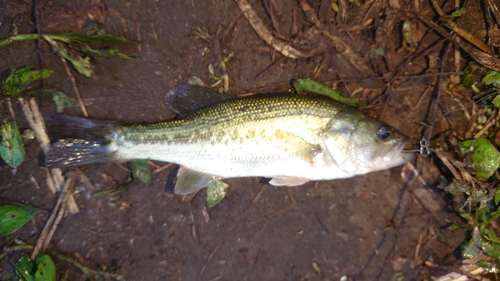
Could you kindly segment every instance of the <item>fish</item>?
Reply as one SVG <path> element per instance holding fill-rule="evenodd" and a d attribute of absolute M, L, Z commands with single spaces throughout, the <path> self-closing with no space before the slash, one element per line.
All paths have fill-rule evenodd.
<path fill-rule="evenodd" d="M 53 129 L 52 144 L 44 162 L 47 167 L 61 168 L 142 159 L 174 163 L 180 165 L 174 190 L 175 194 L 190 194 L 218 180 L 245 177 L 259 177 L 270 178 L 269 184 L 277 186 L 299 186 L 311 181 L 342 179 L 395 167 L 413 159 L 414 154 L 403 151 L 409 138 L 387 124 L 366 115 L 355 108 L 325 97 L 297 94 L 259 95 L 242 98 L 235 98 L 196 86 L 180 84 L 167 94 L 165 99 L 182 118 L 151 124 L 127 125 L 114 121 L 90 119 L 60 114 L 53 117 L 49 128 Z"/>

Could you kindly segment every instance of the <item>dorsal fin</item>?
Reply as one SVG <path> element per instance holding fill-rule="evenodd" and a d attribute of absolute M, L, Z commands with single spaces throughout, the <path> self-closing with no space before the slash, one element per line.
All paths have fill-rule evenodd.
<path fill-rule="evenodd" d="M 234 97 L 224 94 L 219 93 L 209 88 L 186 84 L 178 84 L 164 96 L 164 101 L 169 108 L 181 117 L 183 117 L 196 110 L 221 102 L 229 99 L 233 99 Z"/>

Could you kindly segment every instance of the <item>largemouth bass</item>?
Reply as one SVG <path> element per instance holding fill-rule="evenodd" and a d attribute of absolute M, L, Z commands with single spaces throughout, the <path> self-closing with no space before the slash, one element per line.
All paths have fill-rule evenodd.
<path fill-rule="evenodd" d="M 226 100 L 199 110 L 182 119 L 147 125 L 121 125 L 112 121 L 100 121 L 65 115 L 54 116 L 54 120 L 57 136 L 46 159 L 47 167 L 66 167 L 141 159 L 147 159 L 174 163 L 180 165 L 175 190 L 176 194 L 188 194 L 207 186 L 210 182 L 226 178 L 249 177 L 264 177 L 271 178 L 270 184 L 278 186 L 297 186 L 312 180 L 330 180 L 350 177 L 397 166 L 413 158 L 414 154 L 401 152 L 409 139 L 387 124 L 371 118 L 351 107 L 327 98 L 298 95 L 263 96 Z"/>

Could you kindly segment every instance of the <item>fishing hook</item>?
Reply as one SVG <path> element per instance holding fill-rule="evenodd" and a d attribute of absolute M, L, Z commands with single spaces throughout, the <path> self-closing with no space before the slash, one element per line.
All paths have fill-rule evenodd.
<path fill-rule="evenodd" d="M 424 138 L 422 138 L 419 143 L 420 147 L 420 149 L 410 150 L 403 150 L 403 152 L 416 152 L 420 153 L 421 156 L 426 157 L 430 155 L 431 151 L 429 142 Z"/>

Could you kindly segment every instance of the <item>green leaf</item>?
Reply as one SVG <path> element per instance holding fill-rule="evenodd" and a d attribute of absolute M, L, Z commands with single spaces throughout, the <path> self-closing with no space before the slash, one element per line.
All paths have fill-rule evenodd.
<path fill-rule="evenodd" d="M 487 221 L 489 216 L 490 210 L 489 206 L 486 206 L 482 208 L 475 211 L 475 220 L 478 225 L 478 226 Z"/>
<path fill-rule="evenodd" d="M 459 9 L 452 13 L 451 16 L 453 18 L 458 17 L 466 13 L 466 8 L 463 7 Z"/>
<path fill-rule="evenodd" d="M 144 183 L 145 183 L 149 182 L 151 178 L 151 174 L 150 167 L 148 161 L 148 160 L 139 159 L 137 160 L 133 160 L 128 162 L 128 164 L 132 172 L 132 175 L 133 179 L 137 179 Z"/>
<path fill-rule="evenodd" d="M 7 235 L 11 234 L 19 229 L 31 219 L 37 212 L 37 210 L 30 208 L 22 206 L 14 205 L 4 205 L 0 207 L 0 234 Z"/>
<path fill-rule="evenodd" d="M 326 96 L 342 103 L 347 104 L 353 106 L 358 106 L 359 102 L 355 99 L 344 96 L 342 93 L 325 85 L 313 80 L 309 78 L 304 79 L 299 79 L 294 82 L 294 87 L 296 91 L 300 94 L 304 91 L 312 92 L 317 94 Z"/>
<path fill-rule="evenodd" d="M 30 260 L 30 258 L 23 254 L 22 253 L 19 262 L 15 264 L 16 274 L 24 281 L 34 281 L 34 274 L 36 269 L 36 265 Z"/>
<path fill-rule="evenodd" d="M 90 55 L 92 55 L 96 57 L 100 57 L 117 58 L 133 60 L 140 58 L 138 57 L 131 57 L 119 52 L 117 48 L 112 48 L 94 49 L 87 45 L 87 44 L 83 44 L 85 45 L 82 45 L 81 51 Z"/>
<path fill-rule="evenodd" d="M 474 139 L 472 140 L 467 140 L 459 143 L 458 146 L 462 155 L 466 156 L 464 157 L 470 156 L 473 162 L 476 173 L 475 178 L 481 181 L 486 180 L 493 175 L 498 168 L 500 164 L 500 153 L 489 140 L 485 139 Z"/>
<path fill-rule="evenodd" d="M 494 199 L 495 205 L 498 205 L 500 201 L 500 185 L 497 185 L 497 191 L 496 189 Z"/>
<path fill-rule="evenodd" d="M 44 255 L 42 256 L 37 258 L 36 260 L 37 270 L 34 276 L 34 281 L 55 281 L 56 279 L 56 269 L 55 265 L 49 255 Z"/>
<path fill-rule="evenodd" d="M 89 57 L 85 57 L 77 56 L 76 58 L 70 57 L 68 56 L 67 58 L 72 64 L 77 71 L 78 72 L 83 75 L 87 77 L 91 76 L 93 72 L 90 66 L 90 59 Z"/>
<path fill-rule="evenodd" d="M 464 224 L 453 224 L 448 227 L 446 228 L 449 230 L 454 230 L 456 229 L 468 227 L 468 225 Z"/>
<path fill-rule="evenodd" d="M 59 113 L 63 112 L 65 108 L 70 108 L 74 102 L 74 99 L 70 98 L 65 94 L 63 92 L 57 91 L 53 91 L 52 94 L 52 98 L 56 106 L 56 111 Z"/>
<path fill-rule="evenodd" d="M 49 69 L 33 70 L 32 71 L 30 66 L 24 68 L 16 70 L 12 70 L 8 76 L 1 82 L 5 90 L 5 97 L 15 97 L 28 90 L 31 84 L 41 79 L 49 77 L 53 72 L 53 71 Z"/>
<path fill-rule="evenodd" d="M 478 255 L 481 251 L 480 248 L 482 244 L 482 239 L 481 234 L 478 228 L 479 227 L 475 227 L 472 233 L 472 237 L 464 248 L 462 252 L 462 257 L 465 259 L 469 259 L 473 258 Z"/>
<path fill-rule="evenodd" d="M 208 185 L 207 192 L 207 196 L 206 200 L 207 202 L 207 206 L 210 208 L 218 204 L 225 196 L 229 185 L 227 183 L 220 181 L 214 181 L 216 182 L 212 182 Z"/>
<path fill-rule="evenodd" d="M 18 126 L 15 122 L 11 122 L 8 118 L 6 118 L 0 131 L 0 156 L 10 167 L 15 168 L 19 167 L 25 159 L 25 152 Z"/>
<path fill-rule="evenodd" d="M 464 77 L 462 81 L 462 85 L 467 88 L 469 88 L 476 84 L 480 82 L 484 72 L 488 69 L 480 65 L 476 62 L 469 62 L 469 64 L 465 67 L 463 71 L 464 73 Z"/>
<path fill-rule="evenodd" d="M 93 72 L 90 66 L 90 57 L 83 57 L 79 55 L 74 56 L 70 55 L 65 47 L 61 44 L 54 40 L 51 36 L 47 35 L 41 35 L 52 47 L 54 52 L 60 56 L 71 62 L 71 63 L 77 72 L 87 77 L 91 76 Z"/>
<path fill-rule="evenodd" d="M 497 85 L 500 84 L 500 72 L 491 70 L 482 80 L 482 83 L 486 85 L 490 85 L 493 84 Z"/>
<path fill-rule="evenodd" d="M 63 33 L 65 34 L 52 35 L 48 35 L 51 39 L 61 41 L 67 43 L 73 43 L 82 44 L 90 42 L 111 43 L 124 43 L 128 41 L 123 38 L 116 37 L 108 35 L 99 35 L 97 34 L 91 35 L 84 33 Z"/>
<path fill-rule="evenodd" d="M 483 232 L 487 238 L 491 241 L 495 243 L 500 244 L 500 241 L 495 232 L 496 231 L 490 230 L 492 229 L 485 228 L 483 231 Z"/>
<path fill-rule="evenodd" d="M 497 95 L 492 101 L 492 103 L 495 107 L 500 108 L 500 95 Z"/>
<path fill-rule="evenodd" d="M 488 255 L 496 258 L 500 258 L 500 244 L 484 242 L 483 240 L 482 248 L 484 252 Z"/>

